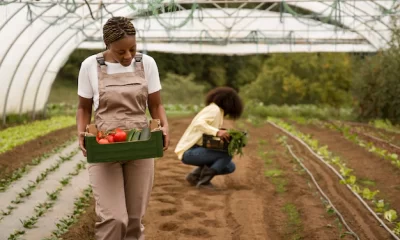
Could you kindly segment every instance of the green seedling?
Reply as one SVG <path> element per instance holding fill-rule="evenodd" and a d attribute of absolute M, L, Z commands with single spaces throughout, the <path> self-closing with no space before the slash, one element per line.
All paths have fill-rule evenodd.
<path fill-rule="evenodd" d="M 291 203 L 285 204 L 282 210 L 287 215 L 286 232 L 288 236 L 290 236 L 290 240 L 297 240 L 302 239 L 302 232 L 303 228 L 302 223 L 300 218 L 300 214 L 295 205 Z"/>
<path fill-rule="evenodd" d="M 72 178 L 70 177 L 66 177 L 68 178 L 62 178 L 64 179 L 60 180 L 60 183 L 64 186 L 68 184 L 69 184 L 69 183 Z"/>
<path fill-rule="evenodd" d="M 19 197 L 15 198 L 17 199 L 11 201 L 11 203 L 16 204 L 17 204 L 23 203 L 23 200 Z"/>
<path fill-rule="evenodd" d="M 23 235 L 24 233 L 25 235 L 25 231 L 23 230 L 15 230 L 13 234 L 11 234 L 8 238 L 8 240 L 18 240 L 19 236 Z"/>
<path fill-rule="evenodd" d="M 268 177 L 279 177 L 283 175 L 283 174 L 282 170 L 276 169 L 270 169 L 272 170 L 267 170 L 265 171 L 265 175 Z"/>
<path fill-rule="evenodd" d="M 81 214 L 84 213 L 85 209 L 89 206 L 89 202 L 92 197 L 92 189 L 88 186 L 83 192 L 82 196 L 76 199 L 74 203 L 74 207 L 73 214 L 65 218 L 63 218 L 57 223 L 56 224 L 57 229 L 52 232 L 52 236 L 48 238 L 44 239 L 45 240 L 50 240 L 57 239 L 67 232 L 70 226 L 77 222 L 78 219 Z"/>
<path fill-rule="evenodd" d="M 21 224 L 22 222 L 23 227 L 28 229 L 32 229 L 37 222 L 38 220 L 39 219 L 35 216 L 32 217 L 26 220 L 20 220 Z"/>

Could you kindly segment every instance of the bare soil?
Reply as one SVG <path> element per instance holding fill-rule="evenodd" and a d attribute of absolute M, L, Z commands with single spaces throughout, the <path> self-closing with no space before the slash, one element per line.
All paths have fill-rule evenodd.
<path fill-rule="evenodd" d="M 314 138 L 318 140 L 321 145 L 328 145 L 328 149 L 336 155 L 342 158 L 346 162 L 348 167 L 354 169 L 354 175 L 361 181 L 367 181 L 373 184 L 371 186 L 365 186 L 372 190 L 378 189 L 380 192 L 377 196 L 386 200 L 390 203 L 391 207 L 398 211 L 400 210 L 400 169 L 395 166 L 388 160 L 386 160 L 348 140 L 339 132 L 327 129 L 314 125 L 296 125 L 297 129 L 304 133 L 309 134 Z"/>
<path fill-rule="evenodd" d="M 69 140 L 76 135 L 76 126 L 69 127 L 54 131 L 36 139 L 29 141 L 6 152 L 0 155 L 0 178 L 6 178 L 15 170 L 21 167 L 30 163 L 33 159 L 53 150 L 53 149 Z"/>
<path fill-rule="evenodd" d="M 236 240 L 249 239 L 271 240 L 284 239 L 340 239 L 341 234 L 345 231 L 339 224 L 336 216 L 327 213 L 326 209 L 309 178 L 287 152 L 284 147 L 275 140 L 282 132 L 270 125 L 265 125 L 261 127 L 248 127 L 251 140 L 244 150 L 244 157 L 235 157 L 234 161 L 237 166 L 236 171 L 232 174 L 224 176 L 218 176 L 212 181 L 217 190 L 199 189 L 190 186 L 184 179 L 186 174 L 191 171 L 192 167 L 184 165 L 178 160 L 173 151 L 184 130 L 190 124 L 190 119 L 171 119 L 171 146 L 164 156 L 156 161 L 155 182 L 149 207 L 144 220 L 145 226 L 146 239 L 154 240 L 195 239 L 232 239 Z M 298 144 L 291 142 L 297 154 L 303 158 L 315 175 L 323 188 L 338 206 L 353 229 L 363 239 L 389 239 L 388 234 L 383 231 L 376 222 L 361 205 L 333 175 L 317 163 L 312 163 L 316 160 Z M 83 239 L 82 240 L 94 239 L 94 223 L 96 219 L 93 200 L 91 205 L 78 223 L 71 227 L 70 231 L 61 238 L 67 240 Z M 274 177 L 266 177 L 264 172 L 275 168 L 280 169 L 282 174 L 279 178 L 284 182 L 283 191 L 278 191 L 278 187 Z M 227 121 L 225 128 L 232 127 L 234 123 Z M 348 235 L 344 235 L 342 239 L 353 239 Z M 292 212 L 285 210 L 290 204 Z M 262 145 L 258 140 L 264 140 Z"/>

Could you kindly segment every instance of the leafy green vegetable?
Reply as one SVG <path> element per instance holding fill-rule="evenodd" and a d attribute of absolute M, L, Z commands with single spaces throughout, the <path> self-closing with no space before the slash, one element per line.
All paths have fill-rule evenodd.
<path fill-rule="evenodd" d="M 372 200 L 375 196 L 378 192 L 379 194 L 379 190 L 374 191 L 370 191 L 368 188 L 364 188 L 363 193 L 362 191 L 363 197 L 364 198 L 368 200 Z"/>
<path fill-rule="evenodd" d="M 22 125 L 8 128 L 0 132 L 0 154 L 12 149 L 17 146 L 22 144 L 28 141 L 47 134 L 53 131 L 74 125 L 76 121 L 75 117 L 69 116 L 59 116 L 46 120 L 40 121 L 36 121 L 30 124 Z"/>
<path fill-rule="evenodd" d="M 384 214 L 384 218 L 390 222 L 392 222 L 396 220 L 398 218 L 397 213 L 395 210 L 391 209 L 391 210 L 385 212 Z"/>
<path fill-rule="evenodd" d="M 376 202 L 375 203 L 376 208 L 375 211 L 379 213 L 382 213 L 384 211 L 385 205 L 384 200 L 382 199 Z"/>
<path fill-rule="evenodd" d="M 247 144 L 248 140 L 247 134 L 244 132 L 232 129 L 231 129 L 227 131 L 231 137 L 228 147 L 228 152 L 230 156 L 234 156 L 236 154 L 243 155 L 243 153 L 242 148 Z"/>
<path fill-rule="evenodd" d="M 393 230 L 396 235 L 400 236 L 400 223 L 399 221 L 396 225 L 395 229 Z"/>

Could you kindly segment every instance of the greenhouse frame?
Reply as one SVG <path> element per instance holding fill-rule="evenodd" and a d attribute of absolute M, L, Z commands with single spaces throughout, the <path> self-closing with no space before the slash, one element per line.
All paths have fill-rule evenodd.
<path fill-rule="evenodd" d="M 95 49 L 105 49 L 102 39 L 102 27 L 110 16 L 125 16 L 131 18 L 137 30 L 138 48 L 140 52 L 157 51 L 184 54 L 217 54 L 232 55 L 265 54 L 281 52 L 375 52 L 389 47 L 393 32 L 396 28 L 400 11 L 400 2 L 396 0 L 375 1 L 371 0 L 327 0 L 315 1 L 295 0 L 283 1 L 261 0 L 178 0 L 171 1 L 161 0 L 136 1 L 124 0 L 69 0 L 9 1 L 0 0 L 0 82 L 0 114 L 5 125 L 7 114 L 16 114 L 35 113 L 44 109 L 53 83 L 58 72 L 73 51 L 78 48 Z"/>

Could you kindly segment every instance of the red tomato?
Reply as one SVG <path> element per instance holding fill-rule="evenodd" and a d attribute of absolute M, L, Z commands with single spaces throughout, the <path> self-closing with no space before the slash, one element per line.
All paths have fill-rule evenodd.
<path fill-rule="evenodd" d="M 127 136 L 126 132 L 122 131 L 118 131 L 118 133 L 117 131 L 114 137 L 114 141 L 117 142 L 121 142 L 126 141 Z"/>
<path fill-rule="evenodd" d="M 97 142 L 99 142 L 100 139 L 103 138 L 103 133 L 100 131 L 98 131 L 96 137 Z"/>
<path fill-rule="evenodd" d="M 118 132 L 124 132 L 122 129 L 118 128 L 116 128 L 115 130 L 116 134 Z"/>
<path fill-rule="evenodd" d="M 113 135 L 109 135 L 108 134 L 107 139 L 109 143 L 113 143 L 114 142 L 114 138 Z"/>
<path fill-rule="evenodd" d="M 109 143 L 107 139 L 100 139 L 99 142 L 99 144 L 108 144 Z"/>

